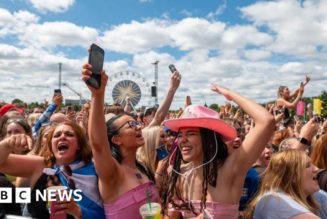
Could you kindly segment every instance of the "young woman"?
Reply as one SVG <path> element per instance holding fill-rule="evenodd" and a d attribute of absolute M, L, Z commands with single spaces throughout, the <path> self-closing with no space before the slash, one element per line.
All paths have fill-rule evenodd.
<path fill-rule="evenodd" d="M 259 191 L 254 199 L 250 203 L 247 212 L 248 217 L 254 216 L 255 219 L 267 218 L 298 219 L 310 219 L 321 218 L 315 215 L 315 214 L 319 212 L 319 207 L 312 195 L 320 189 L 316 179 L 317 173 L 317 168 L 311 163 L 310 159 L 304 151 L 298 150 L 290 149 L 285 151 L 277 153 L 273 155 L 262 180 L 262 181 Z"/>
<path fill-rule="evenodd" d="M 161 152 L 166 153 L 162 155 L 168 155 L 168 153 L 166 149 L 165 148 L 165 134 L 163 130 L 160 126 L 151 126 L 153 127 L 149 127 L 142 129 L 142 135 L 144 138 L 145 143 L 137 152 L 137 156 L 139 161 L 147 167 L 152 173 L 153 174 L 155 173 L 158 165 L 159 160 L 161 160 L 158 153 L 156 152 Z"/>
<path fill-rule="evenodd" d="M 213 85 L 212 89 L 213 91 L 224 95 L 227 99 L 236 103 L 255 120 L 255 126 L 247 135 L 239 148 L 229 155 L 224 141 L 231 141 L 236 137 L 236 133 L 235 129 L 219 119 L 218 113 L 203 106 L 190 105 L 184 111 L 182 116 L 178 119 L 174 119 L 164 122 L 164 126 L 168 127 L 171 130 L 178 132 L 178 147 L 167 163 L 167 168 L 163 168 L 162 177 L 161 195 L 164 212 L 171 218 L 180 218 L 181 213 L 184 218 L 199 217 L 209 215 L 214 218 L 237 218 L 238 214 L 238 205 L 243 189 L 244 180 L 248 170 L 261 153 L 271 136 L 274 126 L 274 119 L 271 114 L 258 104 L 234 92 L 221 87 L 217 85 Z M 172 167 L 168 168 L 169 163 L 173 163 Z"/>
<path fill-rule="evenodd" d="M 279 87 L 277 95 L 278 97 L 276 101 L 276 106 L 279 110 L 283 108 L 285 109 L 284 114 L 287 118 L 288 113 L 288 109 L 294 109 L 301 98 L 303 94 L 305 85 L 310 81 L 310 77 L 306 75 L 304 83 L 301 83 L 299 88 L 294 91 L 294 93 L 290 94 L 289 88 L 286 86 L 281 86 Z M 292 99 L 295 98 L 294 100 Z"/>
<path fill-rule="evenodd" d="M 36 202 L 35 199 L 36 190 L 45 190 L 50 179 L 54 179 L 54 175 L 58 177 L 60 183 L 72 190 L 79 189 L 82 191 L 82 200 L 77 203 L 72 200 L 64 201 L 57 204 L 57 213 L 65 213 L 77 218 L 104 218 L 103 210 L 101 200 L 98 192 L 97 181 L 94 166 L 91 160 L 92 155 L 85 136 L 82 129 L 76 124 L 71 122 L 67 122 L 55 125 L 49 133 L 46 145 L 47 151 L 44 152 L 43 157 L 29 154 L 25 155 L 10 154 L 15 149 L 25 149 L 27 145 L 31 145 L 31 138 L 25 135 L 13 135 L 4 139 L 0 143 L 0 172 L 6 173 L 15 176 L 24 177 L 28 178 L 32 189 L 31 195 L 32 203 L 28 204 L 28 211 L 33 218 L 49 218 L 49 213 L 45 202 Z"/>
<path fill-rule="evenodd" d="M 101 75 L 101 86 L 98 90 L 88 86 L 91 92 L 91 108 L 89 120 L 88 132 L 96 169 L 99 177 L 99 189 L 103 201 L 106 216 L 111 219 L 122 218 L 141 218 L 139 211 L 140 206 L 141 206 L 149 201 L 158 202 L 158 195 L 153 181 L 154 177 L 141 165 L 136 160 L 136 152 L 138 148 L 144 145 L 144 141 L 141 130 L 142 126 L 140 122 L 135 121 L 135 119 L 127 114 L 122 114 L 112 117 L 106 124 L 103 111 L 105 90 L 108 79 L 108 77 L 103 71 Z M 87 64 L 83 65 L 82 77 L 84 81 L 89 80 L 91 73 L 91 65 Z M 180 74 L 174 73 L 172 77 L 178 78 Z"/>
<path fill-rule="evenodd" d="M 25 134 L 31 137 L 32 137 L 32 132 L 31 128 L 27 122 L 24 118 L 12 118 L 14 119 L 9 119 L 6 123 L 5 128 L 4 126 L 6 135 L 5 136 L 9 137 L 9 136 L 17 134 Z M 31 148 L 27 148 L 26 151 L 23 151 L 22 154 L 26 154 L 28 151 L 32 149 L 32 146 Z"/>

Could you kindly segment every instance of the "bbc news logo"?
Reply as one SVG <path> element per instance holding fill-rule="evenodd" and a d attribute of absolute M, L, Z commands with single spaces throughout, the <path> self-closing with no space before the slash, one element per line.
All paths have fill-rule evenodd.
<path fill-rule="evenodd" d="M 77 202 L 82 200 L 82 192 L 80 189 L 72 190 L 61 190 L 59 193 L 58 190 L 48 190 L 44 189 L 46 190 L 36 190 L 36 201 L 55 201 L 59 200 L 60 201 L 70 200 L 72 199 Z M 31 188 L 16 188 L 15 191 L 15 195 L 13 192 L 12 188 L 8 188 L 2 187 L 0 189 L 0 203 L 12 203 L 13 201 L 13 193 L 15 196 L 15 203 L 30 203 L 31 201 Z"/>

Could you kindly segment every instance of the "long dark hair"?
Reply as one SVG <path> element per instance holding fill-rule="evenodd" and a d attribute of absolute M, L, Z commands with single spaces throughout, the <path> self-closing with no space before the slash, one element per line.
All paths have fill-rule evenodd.
<path fill-rule="evenodd" d="M 112 137 L 118 134 L 117 126 L 113 123 L 124 115 L 134 117 L 129 114 L 124 112 L 124 113 L 119 114 L 114 116 L 106 122 L 107 131 L 107 135 L 110 146 L 111 151 L 112 155 L 117 161 L 120 165 L 123 159 L 119 146 L 112 141 Z M 136 160 L 135 163 L 137 168 L 148 177 L 151 181 L 155 182 L 155 179 L 153 174 L 145 167 Z"/>
<path fill-rule="evenodd" d="M 204 128 L 200 128 L 200 132 L 202 144 L 203 156 L 203 165 L 211 160 L 211 162 L 203 166 L 202 196 L 201 201 L 201 208 L 200 212 L 195 212 L 192 203 L 189 202 L 192 200 L 184 200 L 182 196 L 182 183 L 177 184 L 179 176 L 176 172 L 180 172 L 180 169 L 182 161 L 182 156 L 180 151 L 177 147 L 173 163 L 173 169 L 176 170 L 169 173 L 167 171 L 169 164 L 168 160 L 165 164 L 165 167 L 160 170 L 162 170 L 160 174 L 162 177 L 161 184 L 159 189 L 159 193 L 161 198 L 161 202 L 163 207 L 163 213 L 166 213 L 166 211 L 168 204 L 172 204 L 173 207 L 178 210 L 188 210 L 192 211 L 196 215 L 201 212 L 205 208 L 206 204 L 206 199 L 208 187 L 208 184 L 216 188 L 217 180 L 218 170 L 224 163 L 228 155 L 227 146 L 222 140 L 220 134 L 208 129 Z M 177 203 L 175 202 L 174 197 L 177 197 Z M 213 157 L 216 153 L 216 155 L 213 159 Z M 217 148 L 217 154 L 216 151 L 216 146 Z"/>

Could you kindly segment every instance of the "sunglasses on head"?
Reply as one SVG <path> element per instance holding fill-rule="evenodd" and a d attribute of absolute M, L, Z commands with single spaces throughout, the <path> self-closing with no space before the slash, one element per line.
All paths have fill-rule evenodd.
<path fill-rule="evenodd" d="M 19 118 L 15 118 L 13 119 L 9 119 L 7 122 L 7 124 L 14 123 L 27 123 L 25 119 Z"/>

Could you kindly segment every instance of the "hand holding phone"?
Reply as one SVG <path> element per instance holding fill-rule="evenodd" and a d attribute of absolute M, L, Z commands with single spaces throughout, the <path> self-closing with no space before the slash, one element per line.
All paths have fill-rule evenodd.
<path fill-rule="evenodd" d="M 178 70 L 176 68 L 173 64 L 170 64 L 169 67 L 170 71 L 173 73 Z"/>
<path fill-rule="evenodd" d="M 61 89 L 54 89 L 54 95 L 57 96 L 62 94 L 61 91 Z"/>
<path fill-rule="evenodd" d="M 92 44 L 90 48 L 88 63 L 93 66 L 91 70 L 92 72 L 90 79 L 89 79 L 85 82 L 90 86 L 95 87 L 93 88 L 99 89 L 101 85 L 101 72 L 103 68 L 104 56 L 104 51 L 102 48 L 95 44 Z"/>

